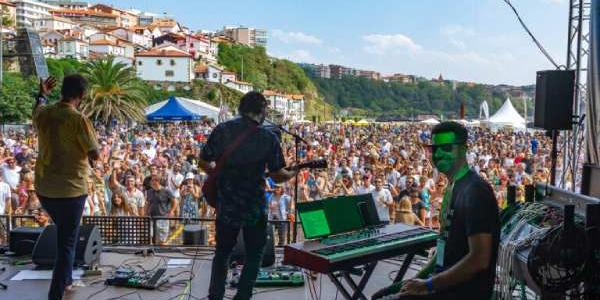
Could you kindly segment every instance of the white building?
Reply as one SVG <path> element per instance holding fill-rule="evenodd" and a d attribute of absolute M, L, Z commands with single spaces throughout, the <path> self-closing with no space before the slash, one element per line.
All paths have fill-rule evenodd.
<path fill-rule="evenodd" d="M 77 26 L 75 23 L 68 19 L 60 17 L 54 16 L 47 17 L 43 17 L 39 19 L 34 20 L 33 26 L 35 30 L 44 32 L 56 30 L 70 30 Z"/>
<path fill-rule="evenodd" d="M 192 55 L 173 46 L 164 46 L 166 47 L 154 48 L 147 51 L 143 51 L 136 54 L 136 64 L 137 76 L 142 79 L 147 81 L 164 82 L 190 82 L 193 78 L 193 62 Z"/>
<path fill-rule="evenodd" d="M 112 56 L 125 57 L 125 48 L 119 45 L 114 41 L 106 39 L 101 39 L 95 40 L 89 42 L 89 50 L 97 55 L 104 56 Z"/>
<path fill-rule="evenodd" d="M 230 81 L 236 81 L 237 79 L 237 77 L 235 73 L 234 72 L 226 71 L 222 71 L 221 74 L 221 82 L 222 84 L 226 83 Z"/>
<path fill-rule="evenodd" d="M 66 37 L 65 36 L 65 35 L 57 31 L 49 31 L 51 32 L 47 32 L 40 35 L 40 40 L 44 43 L 50 44 L 57 45 L 59 41 Z"/>
<path fill-rule="evenodd" d="M 212 64 L 207 66 L 202 64 L 198 64 L 195 70 L 196 74 L 196 78 L 205 80 L 211 82 L 218 83 L 222 83 L 222 78 L 223 68 L 217 66 Z"/>
<path fill-rule="evenodd" d="M 269 107 L 274 110 L 281 114 L 285 120 L 298 121 L 304 120 L 304 95 L 290 95 L 281 93 L 274 91 L 266 90 L 262 93 L 269 102 Z"/>
<path fill-rule="evenodd" d="M 88 42 L 76 38 L 71 37 L 59 40 L 57 47 L 57 52 L 56 56 L 59 58 L 71 58 L 79 60 L 83 60 L 89 58 L 89 46 Z"/>
<path fill-rule="evenodd" d="M 236 90 L 244 94 L 254 90 L 254 88 L 252 84 L 246 82 L 238 81 L 229 81 L 224 83 L 224 85 L 228 87 Z"/>
<path fill-rule="evenodd" d="M 59 8 L 56 6 L 52 5 L 38 1 L 32 0 L 13 0 L 12 3 L 16 5 L 16 17 L 17 27 L 33 27 L 36 20 L 50 17 L 51 15 L 49 11 Z"/>

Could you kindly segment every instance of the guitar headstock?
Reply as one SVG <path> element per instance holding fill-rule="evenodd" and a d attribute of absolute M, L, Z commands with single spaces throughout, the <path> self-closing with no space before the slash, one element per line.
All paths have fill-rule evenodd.
<path fill-rule="evenodd" d="M 302 167 L 313 169 L 324 169 L 328 167 L 328 163 L 327 160 L 323 159 L 318 159 L 320 160 L 313 160 L 302 164 Z"/>

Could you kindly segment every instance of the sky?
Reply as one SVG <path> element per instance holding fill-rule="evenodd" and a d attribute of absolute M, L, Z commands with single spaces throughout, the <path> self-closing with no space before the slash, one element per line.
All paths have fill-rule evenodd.
<path fill-rule="evenodd" d="M 552 65 L 541 53 L 517 21 L 516 17 L 503 0 L 272 0 L 232 0 L 226 1 L 184 0 L 104 0 L 104 2 L 122 8 L 132 8 L 157 13 L 167 13 L 192 30 L 217 30 L 226 25 L 240 25 L 266 29 L 268 33 L 267 51 L 270 55 L 298 62 L 336 64 L 368 70 L 374 70 L 386 75 L 397 73 L 409 74 L 432 78 L 442 74 L 445 79 L 495 84 L 529 85 L 535 83 L 535 71 L 553 69 Z M 565 64 L 567 47 L 568 0 L 511 0 L 532 32 L 559 64 Z"/>

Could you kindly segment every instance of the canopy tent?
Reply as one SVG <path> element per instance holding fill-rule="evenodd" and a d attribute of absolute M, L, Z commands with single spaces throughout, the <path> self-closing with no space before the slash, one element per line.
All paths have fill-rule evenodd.
<path fill-rule="evenodd" d="M 437 119 L 433 118 L 429 118 L 429 119 L 424 120 L 419 123 L 421 123 L 431 125 L 435 125 L 440 123 Z"/>
<path fill-rule="evenodd" d="M 497 112 L 487 120 L 484 121 L 492 127 L 505 127 L 509 126 L 520 129 L 526 129 L 526 122 L 524 118 L 519 114 L 512 104 L 510 100 L 511 99 L 507 99 Z"/>
<path fill-rule="evenodd" d="M 369 124 L 369 122 L 364 119 L 363 119 L 359 120 L 359 121 L 355 123 L 355 125 L 360 126 L 368 126 Z"/>
<path fill-rule="evenodd" d="M 167 100 L 160 102 L 150 106 L 145 109 L 148 121 L 152 121 L 149 117 L 156 112 L 165 108 L 170 102 L 175 103 L 180 107 L 184 109 L 190 113 L 197 116 L 197 118 L 191 120 L 198 120 L 204 117 L 218 121 L 219 117 L 219 108 L 201 101 L 185 98 L 172 96 Z M 171 119 L 158 119 L 154 121 L 167 121 L 188 120 L 190 119 L 178 119 L 175 118 Z"/>
<path fill-rule="evenodd" d="M 146 113 L 146 117 L 149 122 L 158 121 L 193 121 L 198 120 L 202 117 L 197 113 L 191 111 L 183 106 L 175 97 L 171 97 L 166 101 L 162 101 L 163 105 L 159 107 L 155 110 L 150 113 Z"/>
<path fill-rule="evenodd" d="M 345 121 L 344 124 L 348 125 L 355 124 L 355 121 L 351 119 L 349 119 Z"/>

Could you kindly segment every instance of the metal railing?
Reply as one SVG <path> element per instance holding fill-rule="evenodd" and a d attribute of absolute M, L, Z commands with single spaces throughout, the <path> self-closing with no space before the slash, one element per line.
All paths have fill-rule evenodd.
<path fill-rule="evenodd" d="M 97 225 L 101 234 L 103 244 L 110 246 L 145 246 L 149 245 L 160 246 L 185 246 L 183 242 L 183 233 L 185 225 L 196 224 L 203 226 L 205 237 L 204 246 L 215 246 L 215 219 L 209 218 L 151 217 L 123 216 L 83 216 L 81 224 Z M 9 234 L 12 229 L 19 227 L 40 227 L 34 215 L 0 215 L 0 246 L 6 246 L 9 242 Z M 273 237 L 275 246 L 282 246 L 292 241 L 291 232 L 293 222 L 272 220 L 267 223 L 273 228 Z"/>

